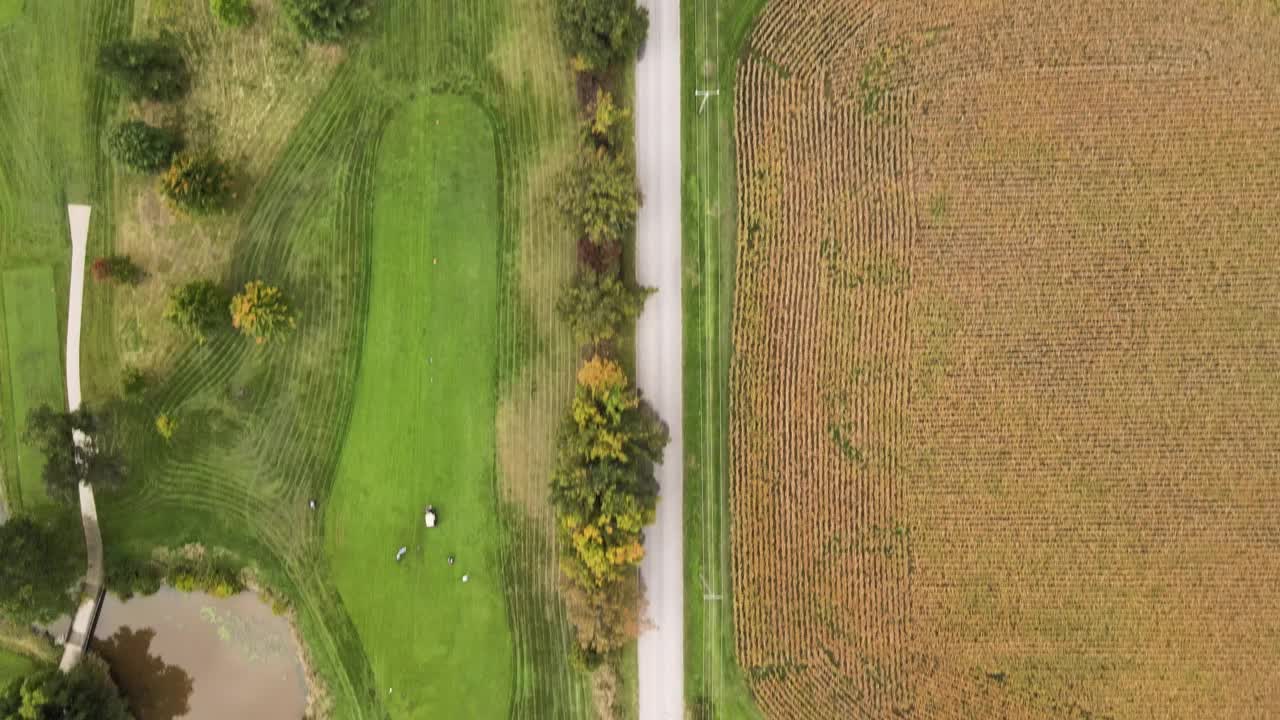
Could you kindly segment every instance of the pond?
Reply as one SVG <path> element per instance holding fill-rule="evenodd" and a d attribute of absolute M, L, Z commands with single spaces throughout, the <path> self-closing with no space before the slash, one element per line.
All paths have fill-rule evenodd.
<path fill-rule="evenodd" d="M 211 720 L 303 717 L 307 702 L 307 687 L 298 647 L 288 622 L 251 592 L 225 598 L 164 588 L 154 595 L 122 601 L 111 594 L 105 600 L 92 649 L 108 661 L 138 720 Z M 53 629 L 59 638 L 66 627 L 65 621 Z"/>

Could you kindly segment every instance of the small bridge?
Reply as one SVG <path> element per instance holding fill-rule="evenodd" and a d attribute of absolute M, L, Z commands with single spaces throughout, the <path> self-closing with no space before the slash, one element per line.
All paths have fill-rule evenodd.
<path fill-rule="evenodd" d="M 79 605 L 66 635 L 64 652 L 59 668 L 67 673 L 77 665 L 90 644 L 101 610 L 101 605 L 105 592 L 105 574 L 102 542 L 93 490 L 89 484 L 80 482 L 79 495 L 87 555 L 87 570 Z M 73 412 L 81 405 L 80 364 L 80 343 L 84 281 L 89 223 L 91 207 L 83 205 L 68 205 L 68 215 L 72 245 L 71 275 L 66 348 L 66 382 L 68 406 Z M 77 432 L 74 441 L 80 446 L 90 439 Z"/>

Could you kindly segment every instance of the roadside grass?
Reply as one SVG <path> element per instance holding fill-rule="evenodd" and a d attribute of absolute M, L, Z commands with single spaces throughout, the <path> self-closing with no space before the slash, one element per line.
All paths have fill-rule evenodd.
<path fill-rule="evenodd" d="M 3 275 L 4 334 L 6 343 L 7 382 L 11 404 L 7 426 L 16 454 L 17 483 L 11 483 L 9 500 L 14 511 L 36 512 L 50 502 L 42 478 L 44 459 L 39 450 L 21 439 L 29 412 L 44 404 L 60 409 L 65 403 L 57 312 L 58 304 L 52 267 L 44 264 L 25 268 L 6 270 Z"/>
<path fill-rule="evenodd" d="M 501 717 L 510 703 L 512 647 L 497 556 L 501 548 L 493 481 L 497 290 L 498 186 L 495 145 L 489 118 L 472 101 L 454 95 L 419 98 L 398 111 L 384 131 L 375 174 L 369 305 L 353 413 L 326 519 L 326 550 L 333 563 L 334 580 L 355 622 L 392 718 L 410 718 L 448 714 L 470 717 Z M 435 530 L 424 527 L 423 508 L 429 501 L 436 506 L 441 521 Z M 410 548 L 402 561 L 393 560 L 400 546 Z"/>
<path fill-rule="evenodd" d="M 616 714 L 614 720 L 639 720 L 638 651 L 634 643 L 631 647 L 622 652 L 618 660 L 614 661 L 615 669 L 618 680 L 617 701 L 613 709 Z"/>
<path fill-rule="evenodd" d="M 734 160 L 733 110 L 736 67 L 754 19 L 766 0 L 698 0 L 682 4 L 682 77 L 684 104 L 682 111 L 684 274 L 684 422 L 687 453 L 685 461 L 685 673 L 686 703 L 692 718 L 761 718 L 736 657 L 733 625 L 728 482 L 728 392 L 736 236 L 736 182 Z M 694 93 L 704 90 L 720 92 L 704 101 Z"/>

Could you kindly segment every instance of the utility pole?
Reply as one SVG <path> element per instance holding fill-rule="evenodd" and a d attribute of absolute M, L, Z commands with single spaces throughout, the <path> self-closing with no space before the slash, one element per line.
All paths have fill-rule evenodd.
<path fill-rule="evenodd" d="M 715 90 L 699 90 L 695 91 L 695 96 L 702 99 L 699 108 L 699 114 L 701 114 L 705 108 L 707 102 L 711 97 L 718 96 L 720 92 L 718 88 Z"/>

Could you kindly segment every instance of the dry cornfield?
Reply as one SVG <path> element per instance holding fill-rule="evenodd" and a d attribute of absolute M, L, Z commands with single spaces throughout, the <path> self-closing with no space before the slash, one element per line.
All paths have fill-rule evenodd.
<path fill-rule="evenodd" d="M 773 0 L 764 8 L 737 71 L 739 226 L 731 422 L 734 598 L 738 656 L 762 710 L 771 718 L 1280 718 L 1280 8 L 1268 0 L 1136 2 Z"/>

